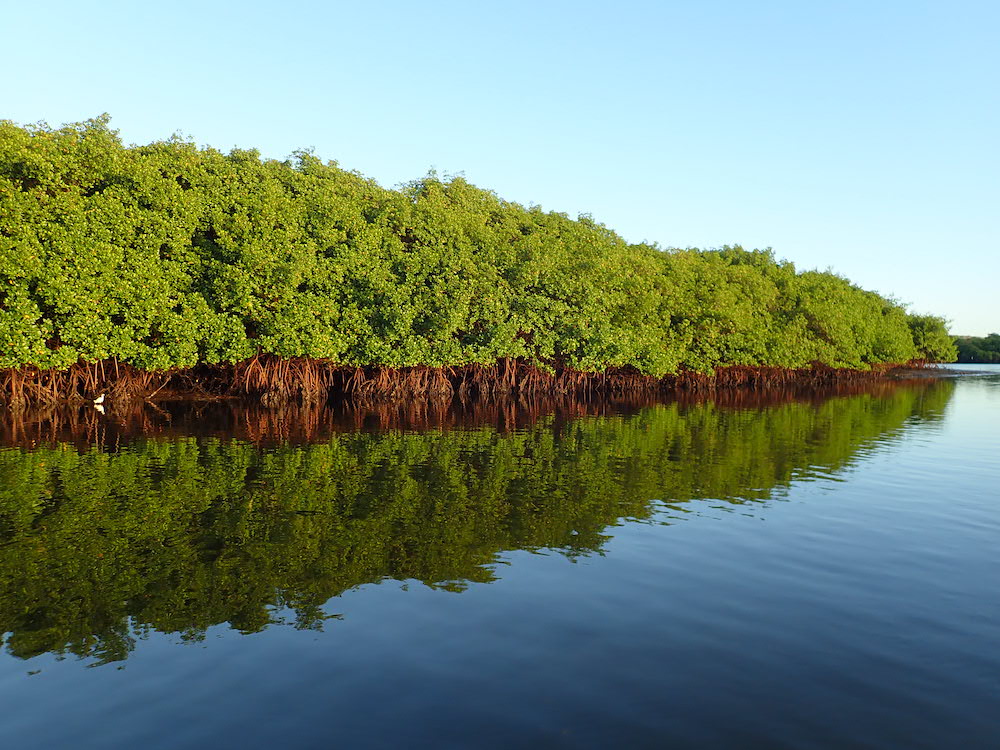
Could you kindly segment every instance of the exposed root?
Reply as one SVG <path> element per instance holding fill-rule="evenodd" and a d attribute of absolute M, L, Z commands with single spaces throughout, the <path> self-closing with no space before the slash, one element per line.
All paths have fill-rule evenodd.
<path fill-rule="evenodd" d="M 719 368 L 712 374 L 685 371 L 660 378 L 646 375 L 630 367 L 610 368 L 601 372 L 584 372 L 556 365 L 550 372 L 522 360 L 504 359 L 490 365 L 391 368 L 377 366 L 347 367 L 323 360 L 260 355 L 236 364 L 204 365 L 184 370 L 144 371 L 114 360 L 75 365 L 65 370 L 42 370 L 31 367 L 0 370 L 0 401 L 12 410 L 22 410 L 28 406 L 85 403 L 105 394 L 108 402 L 123 403 L 157 397 L 161 399 L 184 397 L 206 398 L 236 396 L 256 398 L 265 406 L 277 407 L 289 404 L 320 404 L 335 396 L 379 402 L 418 399 L 465 401 L 505 397 L 555 397 L 571 395 L 578 398 L 632 396 L 639 393 L 656 394 L 711 391 L 730 388 L 751 389 L 821 386 L 880 378 L 894 367 L 888 364 L 865 371 L 829 367 L 818 363 L 802 369 L 738 366 Z M 907 363 L 907 367 L 918 367 L 924 363 Z"/>
<path fill-rule="evenodd" d="M 333 433 L 398 430 L 407 431 L 468 429 L 488 425 L 502 433 L 526 429 L 544 417 L 551 417 L 554 430 L 579 417 L 626 415 L 657 404 L 677 404 L 684 408 L 709 401 L 721 409 L 756 409 L 797 401 L 819 403 L 830 398 L 868 393 L 879 396 L 899 387 L 930 388 L 932 381 L 922 378 L 910 381 L 860 380 L 830 385 L 756 389 L 680 390 L 667 395 L 645 389 L 628 395 L 585 398 L 567 395 L 474 398 L 377 400 L 363 399 L 335 399 L 326 403 L 266 405 L 255 399 L 181 400 L 154 402 L 137 400 L 112 404 L 102 414 L 89 405 L 35 406 L 16 411 L 0 409 L 0 445 L 32 448 L 42 445 L 72 444 L 84 451 L 95 445 L 114 450 L 135 438 L 165 438 L 189 435 L 243 440 L 257 444 L 308 443 L 323 440 Z"/>

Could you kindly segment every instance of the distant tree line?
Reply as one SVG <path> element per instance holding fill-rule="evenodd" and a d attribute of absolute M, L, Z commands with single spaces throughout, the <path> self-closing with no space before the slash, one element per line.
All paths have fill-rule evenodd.
<path fill-rule="evenodd" d="M 992 333 L 984 337 L 973 337 L 969 336 L 957 337 L 955 340 L 958 352 L 957 361 L 967 363 L 1000 363 L 1000 334 Z"/>
<path fill-rule="evenodd" d="M 0 121 L 0 367 L 56 369 L 111 359 L 150 371 L 243 361 L 257 354 L 316 358 L 345 365 L 446 367 L 518 359 L 545 368 L 561 366 L 592 372 L 627 366 L 655 377 L 684 370 L 705 373 L 733 364 L 798 368 L 814 363 L 858 369 L 913 360 L 952 361 L 956 352 L 942 318 L 910 315 L 903 306 L 829 272 L 801 271 L 764 249 L 670 249 L 628 242 L 585 215 L 577 218 L 505 201 L 456 177 L 445 179 L 432 175 L 393 191 L 304 151 L 285 161 L 262 160 L 257 150 L 234 150 L 226 154 L 176 138 L 141 146 L 124 146 L 104 117 L 59 128 Z"/>

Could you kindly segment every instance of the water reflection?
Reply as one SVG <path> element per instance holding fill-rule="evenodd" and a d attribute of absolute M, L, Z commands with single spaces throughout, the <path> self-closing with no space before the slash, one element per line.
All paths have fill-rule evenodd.
<path fill-rule="evenodd" d="M 98 664 L 126 658 L 145 634 L 155 630 L 197 641 L 212 624 L 227 623 L 240 632 L 256 632 L 278 621 L 277 610 L 294 613 L 285 621 L 297 628 L 323 628 L 325 602 L 348 589 L 390 578 L 456 591 L 495 579 L 498 552 L 547 548 L 572 557 L 600 552 L 609 528 L 624 518 L 647 519 L 660 508 L 707 498 L 743 505 L 776 497 L 793 481 L 836 474 L 871 447 L 893 441 L 912 425 L 941 419 L 954 383 L 926 381 L 840 395 L 732 394 L 725 400 L 660 404 L 571 402 L 389 407 L 330 406 L 319 410 L 266 411 L 227 403 L 149 407 L 103 416 L 87 410 L 6 420 L 0 454 L 0 626 L 8 653 L 25 659 L 46 652 L 86 657 Z"/>

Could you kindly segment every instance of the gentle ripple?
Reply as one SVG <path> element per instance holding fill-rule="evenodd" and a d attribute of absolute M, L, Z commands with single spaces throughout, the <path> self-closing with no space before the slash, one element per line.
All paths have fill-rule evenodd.
<path fill-rule="evenodd" d="M 72 446 L 64 442 L 0 450 L 0 630 L 7 629 L 0 671 L 6 746 L 19 748 L 365 747 L 997 748 L 1000 710 L 1000 367 L 994 373 L 901 387 L 896 391 L 750 409 L 665 405 L 617 415 L 539 421 L 510 432 L 491 428 L 337 433 L 310 444 L 269 444 L 200 436 Z"/>

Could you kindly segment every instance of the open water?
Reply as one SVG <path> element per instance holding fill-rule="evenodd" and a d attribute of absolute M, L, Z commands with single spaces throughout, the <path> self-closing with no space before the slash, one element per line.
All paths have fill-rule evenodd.
<path fill-rule="evenodd" d="M 484 406 L 470 410 L 347 408 L 269 412 L 227 404 L 49 415 L 5 422 L 0 437 L 0 746 L 7 748 L 508 748 L 999 748 L 1000 721 L 1000 367 L 978 374 L 793 398 L 730 397 L 701 403 Z"/>

